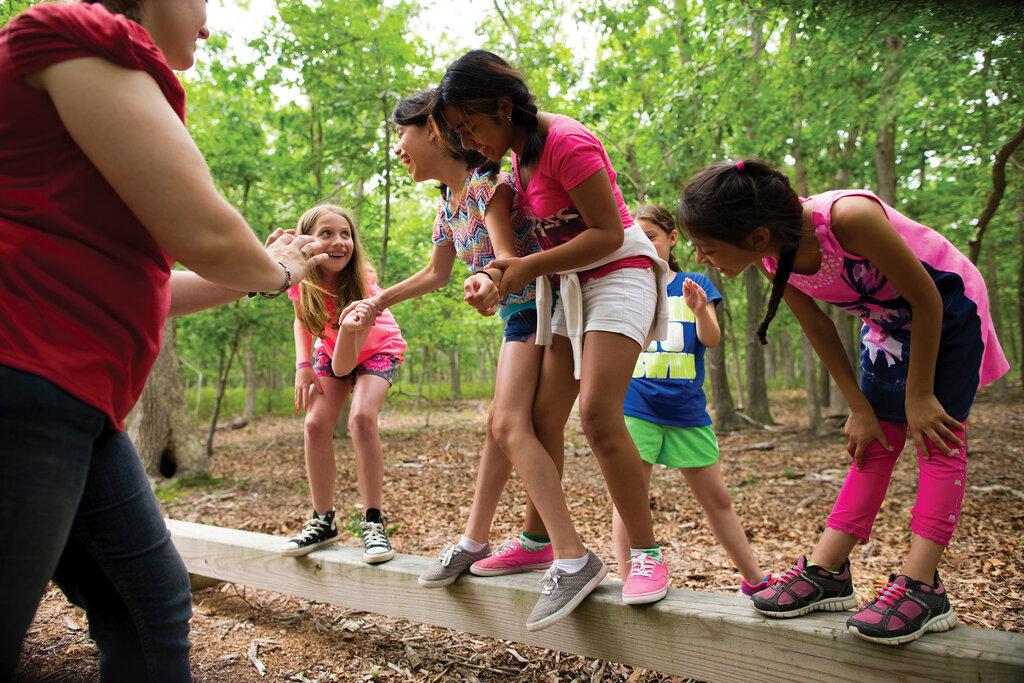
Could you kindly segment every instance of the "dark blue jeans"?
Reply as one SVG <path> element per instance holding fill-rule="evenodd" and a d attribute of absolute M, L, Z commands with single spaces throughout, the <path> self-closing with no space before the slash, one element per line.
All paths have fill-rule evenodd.
<path fill-rule="evenodd" d="M 0 364 L 0 682 L 12 679 L 17 664 L 22 640 L 51 577 L 71 601 L 87 611 L 90 634 L 98 646 L 101 678 L 105 681 L 190 681 L 188 622 L 191 616 L 191 597 L 187 570 L 172 544 L 156 500 L 128 435 L 111 428 L 102 412 L 79 401 L 45 379 Z"/>

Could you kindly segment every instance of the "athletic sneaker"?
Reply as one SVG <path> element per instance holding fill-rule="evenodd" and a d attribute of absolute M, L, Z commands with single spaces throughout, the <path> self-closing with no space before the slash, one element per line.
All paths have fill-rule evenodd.
<path fill-rule="evenodd" d="M 282 546 L 279 552 L 283 555 L 290 556 L 301 556 L 320 548 L 334 543 L 339 540 L 338 532 L 335 521 L 335 511 L 331 510 L 321 519 L 314 510 L 314 515 L 307 523 L 304 529 Z"/>
<path fill-rule="evenodd" d="M 569 615 L 601 582 L 607 574 L 607 568 L 597 556 L 588 550 L 586 564 L 579 572 L 571 573 L 560 570 L 554 563 L 546 572 L 541 582 L 541 595 L 528 618 L 526 626 L 528 631 L 537 631 L 548 627 Z"/>
<path fill-rule="evenodd" d="M 769 586 L 751 596 L 752 603 L 755 609 L 766 616 L 786 618 L 801 616 L 814 611 L 843 611 L 855 607 L 857 602 L 853 587 L 849 561 L 844 562 L 837 573 L 832 573 L 821 567 L 808 564 L 805 557 L 800 557 L 794 565 Z"/>
<path fill-rule="evenodd" d="M 419 576 L 418 583 L 421 587 L 432 588 L 444 587 L 451 584 L 461 575 L 469 571 L 471 565 L 475 562 L 486 557 L 490 554 L 490 546 L 486 543 L 479 552 L 472 552 L 457 544 L 447 542 L 437 559 L 437 563 Z"/>
<path fill-rule="evenodd" d="M 751 596 L 763 590 L 771 585 L 773 581 L 773 576 L 769 573 L 759 582 L 755 584 L 750 584 L 744 578 L 741 582 L 741 593 L 746 596 Z"/>
<path fill-rule="evenodd" d="M 663 556 L 655 559 L 645 552 L 637 552 L 631 557 L 630 570 L 627 576 L 622 589 L 622 599 L 624 603 L 634 605 L 652 603 L 662 599 L 668 594 L 668 573 L 667 564 Z"/>
<path fill-rule="evenodd" d="M 369 564 L 381 563 L 392 559 L 395 554 L 385 530 L 386 519 L 381 515 L 379 522 L 371 522 L 364 519 L 361 523 L 362 535 L 364 548 L 362 559 Z"/>
<path fill-rule="evenodd" d="M 956 624 L 956 617 L 950 604 L 944 586 L 936 571 L 933 585 L 914 580 L 904 575 L 891 575 L 888 583 L 878 595 L 873 603 L 847 620 L 847 628 L 855 635 L 868 641 L 889 645 L 897 645 L 913 641 L 927 632 L 941 632 L 951 630 Z"/>
<path fill-rule="evenodd" d="M 537 550 L 531 551 L 523 548 L 519 538 L 504 541 L 492 555 L 477 561 L 471 566 L 470 570 L 474 575 L 483 576 L 497 576 L 522 572 L 548 569 L 553 561 L 553 553 L 552 546 L 548 544 Z"/>

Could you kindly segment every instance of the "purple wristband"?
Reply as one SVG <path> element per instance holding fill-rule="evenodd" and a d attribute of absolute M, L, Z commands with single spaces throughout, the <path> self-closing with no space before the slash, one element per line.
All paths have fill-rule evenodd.
<path fill-rule="evenodd" d="M 304 368 L 311 367 L 312 367 L 312 363 L 309 361 L 303 361 L 296 364 L 296 370 Z"/>

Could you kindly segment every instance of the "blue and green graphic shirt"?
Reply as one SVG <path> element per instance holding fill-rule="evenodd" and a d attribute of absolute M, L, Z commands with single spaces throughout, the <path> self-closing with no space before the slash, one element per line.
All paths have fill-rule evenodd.
<path fill-rule="evenodd" d="M 705 290 L 710 304 L 717 304 L 723 297 L 705 274 L 692 272 L 678 272 L 668 287 L 669 336 L 667 340 L 654 342 L 639 355 L 625 400 L 624 411 L 627 415 L 666 425 L 690 427 L 708 425 L 712 423 L 706 408 L 706 397 L 703 390 L 705 346 L 697 339 L 694 313 L 686 306 L 683 295 L 683 283 L 688 277 Z"/>

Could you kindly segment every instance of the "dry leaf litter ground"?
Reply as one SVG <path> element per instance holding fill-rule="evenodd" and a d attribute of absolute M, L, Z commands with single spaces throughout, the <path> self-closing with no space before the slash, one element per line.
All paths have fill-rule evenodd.
<path fill-rule="evenodd" d="M 195 594 L 192 626 L 193 670 L 196 681 L 653 681 L 682 680 L 642 669 L 494 640 L 223 583 Z M 1007 403 L 981 396 L 972 416 L 968 489 L 961 523 L 941 569 L 961 624 L 1024 632 L 1024 397 L 1018 387 Z M 763 565 L 777 572 L 811 548 L 829 512 L 847 465 L 840 432 L 815 437 L 803 430 L 803 397 L 799 391 L 775 395 L 777 429 L 737 431 L 720 437 L 725 475 L 737 510 Z M 399 527 L 391 538 L 399 552 L 433 556 L 446 539 L 457 539 L 468 512 L 486 404 L 460 401 L 426 412 L 387 410 L 382 417 L 389 522 Z M 263 419 L 241 430 L 219 432 L 210 483 L 161 490 L 164 508 L 169 517 L 285 536 L 295 532 L 309 513 L 300 418 Z M 703 522 L 702 514 L 677 473 L 657 468 L 651 495 L 657 536 L 667 548 L 674 586 L 711 592 L 735 592 L 739 577 Z M 22 680 L 74 681 L 95 679 L 98 659 L 83 616 L 51 585 L 26 638 L 20 672 Z M 907 524 L 916 486 L 916 463 L 906 456 L 900 462 L 870 543 L 857 547 L 853 556 L 856 586 L 864 603 L 896 568 L 909 540 Z M 574 416 L 567 430 L 565 484 L 576 523 L 585 541 L 613 567 L 609 526 L 610 506 L 605 487 Z M 491 541 L 496 542 L 517 530 L 524 495 L 520 483 L 514 479 L 499 509 Z M 353 513 L 357 495 L 348 439 L 338 439 L 339 503 Z M 357 538 L 347 536 L 343 543 L 358 545 Z"/>

